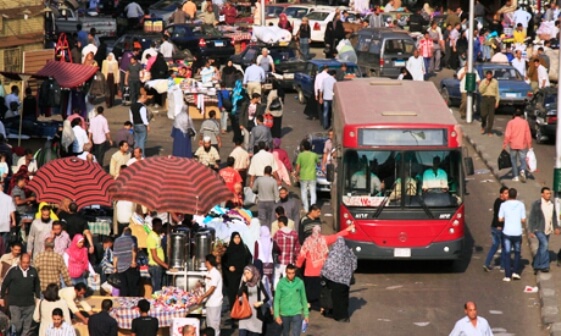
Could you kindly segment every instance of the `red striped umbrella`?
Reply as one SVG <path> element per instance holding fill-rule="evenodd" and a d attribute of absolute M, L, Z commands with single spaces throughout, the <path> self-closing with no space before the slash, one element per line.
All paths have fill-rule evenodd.
<path fill-rule="evenodd" d="M 64 198 L 68 198 L 76 202 L 79 208 L 90 205 L 102 205 L 111 206 L 111 201 L 108 189 L 114 182 L 113 178 L 103 170 L 99 164 L 79 159 L 75 157 L 68 157 L 50 161 L 39 169 L 36 174 L 30 182 L 28 186 L 36 195 L 38 200 L 42 202 L 58 203 Z"/>
<path fill-rule="evenodd" d="M 185 158 L 170 156 L 155 156 L 135 163 L 120 172 L 119 176 L 110 190 L 111 195 L 114 200 L 126 200 L 141 204 L 152 210 L 190 214 L 207 214 L 212 207 L 231 198 L 232 195 L 221 178 L 214 171 L 194 160 Z"/>

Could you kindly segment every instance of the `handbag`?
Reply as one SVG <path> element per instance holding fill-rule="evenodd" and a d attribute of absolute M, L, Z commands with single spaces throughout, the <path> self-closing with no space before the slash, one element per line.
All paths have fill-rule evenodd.
<path fill-rule="evenodd" d="M 240 297 L 237 295 L 231 310 L 230 316 L 232 319 L 241 320 L 250 318 L 252 315 L 252 310 L 246 294 L 247 293 L 242 293 L 242 296 Z"/>
<path fill-rule="evenodd" d="M 500 154 L 498 160 L 498 167 L 500 170 L 503 169 L 510 168 L 512 167 L 512 163 L 510 158 L 510 154 L 505 150 L 503 149 Z"/>
<path fill-rule="evenodd" d="M 107 281 L 110 285 L 114 287 L 121 288 L 122 284 L 122 282 L 120 278 L 117 274 L 112 274 L 108 276 Z"/>
<path fill-rule="evenodd" d="M 278 97 L 274 99 L 273 99 L 269 107 L 269 110 L 272 111 L 278 111 L 282 110 L 282 103 L 279 97 Z"/>

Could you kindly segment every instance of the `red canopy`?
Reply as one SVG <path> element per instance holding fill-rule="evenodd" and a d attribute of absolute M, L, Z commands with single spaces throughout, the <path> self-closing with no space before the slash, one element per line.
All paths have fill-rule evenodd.
<path fill-rule="evenodd" d="M 80 64 L 56 61 L 49 61 L 44 67 L 35 74 L 36 76 L 47 77 L 53 77 L 62 88 L 74 88 L 82 84 L 91 78 L 98 71 L 98 67 L 89 66 Z"/>

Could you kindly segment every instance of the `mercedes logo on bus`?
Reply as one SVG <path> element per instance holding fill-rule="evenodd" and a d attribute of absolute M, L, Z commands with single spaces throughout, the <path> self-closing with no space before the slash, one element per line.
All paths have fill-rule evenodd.
<path fill-rule="evenodd" d="M 403 243 L 404 242 L 407 240 L 407 234 L 405 232 L 401 232 L 399 235 L 399 241 Z"/>

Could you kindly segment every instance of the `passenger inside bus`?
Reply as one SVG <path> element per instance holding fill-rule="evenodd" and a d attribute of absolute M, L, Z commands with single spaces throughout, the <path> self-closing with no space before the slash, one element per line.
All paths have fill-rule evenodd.
<path fill-rule="evenodd" d="M 373 171 L 368 165 L 368 161 L 365 157 L 361 159 L 359 169 L 352 175 L 351 180 L 351 188 L 361 190 L 367 190 L 367 170 L 370 171 L 370 184 L 369 193 L 372 195 L 376 195 L 380 193 L 384 188 L 384 184 Z"/>
<path fill-rule="evenodd" d="M 423 192 L 431 192 L 435 193 L 442 192 L 448 192 L 449 187 L 448 184 L 448 178 L 447 174 L 444 170 L 439 167 L 441 162 L 440 156 L 435 156 L 433 159 L 433 166 L 425 171 L 423 175 L 423 181 L 422 188 Z"/>
<path fill-rule="evenodd" d="M 408 196 L 413 196 L 417 195 L 417 179 L 412 177 L 412 167 L 411 169 L 412 163 L 410 162 L 406 164 L 406 168 L 404 173 L 405 177 L 405 194 Z M 395 185 L 389 197 L 390 201 L 400 201 L 402 193 L 402 178 L 396 178 Z"/>

